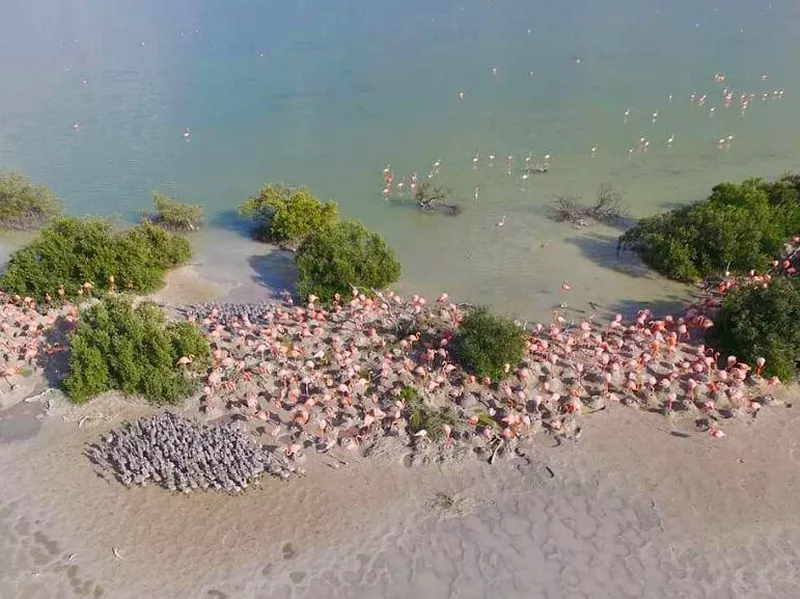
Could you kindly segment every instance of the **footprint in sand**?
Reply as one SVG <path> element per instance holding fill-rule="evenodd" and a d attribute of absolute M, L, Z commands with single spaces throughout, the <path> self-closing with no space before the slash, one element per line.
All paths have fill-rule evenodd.
<path fill-rule="evenodd" d="M 27 519 L 23 517 L 24 518 L 20 518 L 14 527 L 15 532 L 20 535 L 28 535 L 30 531 L 30 523 Z"/>
<path fill-rule="evenodd" d="M 263 576 L 268 577 L 272 574 L 273 570 L 273 565 L 270 563 L 265 566 L 264 567 L 261 572 Z"/>
<path fill-rule="evenodd" d="M 300 583 L 304 580 L 306 576 L 305 572 L 296 571 L 291 573 L 290 573 L 289 577 L 295 584 L 299 584 Z"/>
<path fill-rule="evenodd" d="M 228 596 L 224 593 L 218 590 L 214 589 L 207 592 L 207 596 L 216 599 L 228 599 Z"/>
<path fill-rule="evenodd" d="M 282 552 L 284 560 L 290 560 L 297 556 L 297 552 L 290 542 L 283 545 Z"/>
<path fill-rule="evenodd" d="M 57 542 L 50 539 L 44 532 L 40 531 L 36 531 L 34 535 L 34 539 L 36 543 L 42 545 L 50 556 L 55 556 L 61 552 L 61 550 Z"/>

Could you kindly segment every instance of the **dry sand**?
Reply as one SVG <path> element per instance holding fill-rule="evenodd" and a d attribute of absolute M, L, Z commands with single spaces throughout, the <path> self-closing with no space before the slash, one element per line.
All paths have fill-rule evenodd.
<path fill-rule="evenodd" d="M 756 421 L 727 426 L 731 434 L 721 441 L 706 435 L 673 436 L 664 417 L 617 406 L 595 415 L 580 441 L 556 447 L 531 446 L 525 456 L 491 466 L 476 463 L 405 468 L 399 458 L 348 459 L 347 466 L 325 457 L 308 463 L 308 477 L 285 482 L 270 480 L 238 497 L 205 492 L 175 497 L 155 487 L 126 489 L 97 470 L 82 454 L 83 447 L 113 426 L 102 414 L 133 417 L 148 411 L 146 407 L 111 398 L 70 413 L 54 395 L 51 413 L 29 439 L 1 437 L 0 468 L 4 488 L 0 508 L 0 597 L 64 597 L 372 597 L 509 597 L 751 597 L 790 598 L 800 596 L 800 536 L 797 494 L 800 477 L 795 430 L 800 417 L 796 408 L 765 409 Z M 35 408 L 28 414 L 3 414 L 4 421 L 23 423 L 37 418 Z"/>
<path fill-rule="evenodd" d="M 798 406 L 763 409 L 757 419 L 725 424 L 725 440 L 695 433 L 661 416 L 615 405 L 593 415 L 580 440 L 555 447 L 548 437 L 507 463 L 404 467 L 401 455 L 361 459 L 312 456 L 307 477 L 284 482 L 269 478 L 239 497 L 207 492 L 175 497 L 156 487 L 126 489 L 97 469 L 83 455 L 84 448 L 123 420 L 152 412 L 147 406 L 113 397 L 100 398 L 78 409 L 69 407 L 57 391 L 31 403 L 17 400 L 38 392 L 33 379 L 0 416 L 0 598 L 57 597 L 271 599 L 295 597 L 415 598 L 619 598 L 623 597 L 800 598 L 800 466 L 797 446 Z M 250 299 L 251 286 L 233 283 L 249 263 L 209 282 L 203 264 L 176 272 L 158 299 L 168 302 Z"/>

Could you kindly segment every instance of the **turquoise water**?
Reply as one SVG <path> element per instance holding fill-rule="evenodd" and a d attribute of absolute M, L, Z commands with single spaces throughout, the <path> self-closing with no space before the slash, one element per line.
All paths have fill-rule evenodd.
<path fill-rule="evenodd" d="M 131 220 L 149 203 L 149 190 L 159 189 L 187 201 L 204 204 L 219 229 L 203 235 L 202 244 L 228 243 L 229 211 L 267 180 L 309 185 L 319 197 L 337 199 L 344 214 L 362 219 L 395 246 L 405 267 L 404 287 L 434 293 L 444 289 L 465 299 L 487 301 L 502 309 L 538 317 L 563 300 L 580 307 L 593 300 L 615 308 L 621 299 L 664 301 L 683 296 L 684 289 L 643 274 L 635 259 L 617 261 L 612 241 L 619 232 L 601 227 L 582 232 L 547 220 L 542 211 L 554 194 L 591 196 L 602 182 L 622 191 L 633 216 L 643 216 L 705 195 L 713 183 L 757 174 L 771 176 L 797 167 L 800 102 L 800 9 L 791 0 L 718 2 L 661 0 L 450 2 L 301 1 L 137 0 L 35 0 L 4 6 L 0 32 L 0 168 L 18 168 L 51 185 L 75 213 L 113 214 Z M 396 182 L 416 171 L 423 180 L 438 159 L 442 165 L 435 181 L 448 186 L 467 209 L 458 219 L 421 215 L 381 196 L 383 167 L 391 165 Z M 550 172 L 521 180 L 521 168 L 528 153 L 538 162 L 550 153 Z M 757 94 L 742 116 L 740 94 Z M 733 103 L 726 109 L 722 96 L 725 87 L 733 91 Z M 574 288 L 567 298 L 560 288 L 564 279 Z M 708 94 L 703 107 L 689 97 Z M 508 155 L 514 156 L 511 176 L 506 174 Z M 651 143 L 646 152 L 639 147 L 642 135 Z M 716 142 L 734 134 L 730 145 Z M 505 215 L 504 228 L 494 226 Z"/>

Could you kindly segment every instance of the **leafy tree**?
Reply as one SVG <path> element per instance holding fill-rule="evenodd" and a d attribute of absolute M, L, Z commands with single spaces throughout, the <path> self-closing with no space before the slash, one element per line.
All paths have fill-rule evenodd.
<path fill-rule="evenodd" d="M 725 183 L 715 186 L 707 199 L 670 212 L 641 220 L 637 226 L 624 234 L 620 240 L 622 244 L 639 252 L 646 263 L 659 272 L 673 279 L 688 282 L 718 274 L 727 269 L 735 273 L 766 269 L 777 254 L 785 241 L 800 230 L 800 178 L 786 176 L 772 183 L 759 179 L 751 179 L 739 184 Z"/>
<path fill-rule="evenodd" d="M 45 186 L 32 183 L 23 174 L 13 173 L 0 173 L 0 229 L 28 229 L 42 227 L 63 213 L 63 208 L 60 202 L 52 191 Z"/>
<path fill-rule="evenodd" d="M 155 212 L 143 214 L 142 221 L 152 223 L 172 231 L 181 231 L 186 232 L 200 229 L 204 219 L 204 211 L 202 206 L 185 204 L 178 202 L 161 193 L 153 191 L 152 196 Z"/>
<path fill-rule="evenodd" d="M 461 323 L 454 340 L 457 357 L 465 369 L 481 377 L 490 377 L 493 381 L 504 378 L 506 363 L 512 367 L 519 363 L 523 356 L 526 342 L 524 330 L 509 318 L 491 314 L 487 308 L 481 307 L 469 313 Z"/>
<path fill-rule="evenodd" d="M 715 318 L 715 325 L 708 330 L 707 336 L 710 343 L 726 355 L 735 355 L 741 360 L 753 365 L 760 356 L 766 359 L 764 374 L 768 376 L 777 376 L 784 380 L 792 379 L 796 373 L 796 362 L 800 357 L 800 285 L 795 278 L 779 277 L 772 280 L 766 288 L 761 285 L 744 285 L 734 288 L 727 293 Z"/>
<path fill-rule="evenodd" d="M 252 197 L 239 207 L 240 214 L 254 219 L 257 226 L 255 234 L 258 239 L 275 242 L 295 248 L 309 235 L 336 222 L 338 218 L 338 209 L 335 202 L 322 202 L 304 188 L 293 188 L 278 184 L 264 185 L 256 197 Z"/>
<path fill-rule="evenodd" d="M 298 250 L 296 260 L 299 271 L 298 293 L 302 298 L 313 294 L 325 301 L 331 301 L 336 293 L 348 294 L 353 286 L 371 289 L 379 289 L 399 280 L 401 272 L 401 266 L 392 250 L 378 234 L 371 232 L 357 221 L 345 221 L 315 231 L 308 236 Z"/>
<path fill-rule="evenodd" d="M 143 303 L 134 309 L 129 300 L 121 297 L 109 297 L 87 309 L 71 338 L 69 366 L 71 371 L 63 384 L 66 394 L 74 403 L 82 403 L 99 394 L 111 390 L 118 390 L 127 395 L 141 394 L 154 404 L 176 404 L 196 388 L 196 380 L 187 375 L 209 366 L 211 353 L 208 341 L 195 326 L 187 322 L 167 323 L 162 312 L 153 303 Z M 184 355 L 192 361 L 186 365 L 178 365 L 177 361 Z"/>
<path fill-rule="evenodd" d="M 166 270 L 187 261 L 191 255 L 191 247 L 186 239 L 147 223 L 122 232 L 116 232 L 108 221 L 96 219 L 60 218 L 43 230 L 38 238 L 12 254 L 0 282 L 0 287 L 23 296 L 30 296 L 39 301 L 59 298 L 74 299 L 86 293 L 97 295 L 120 289 L 132 290 L 138 293 L 148 293 L 162 286 Z"/>

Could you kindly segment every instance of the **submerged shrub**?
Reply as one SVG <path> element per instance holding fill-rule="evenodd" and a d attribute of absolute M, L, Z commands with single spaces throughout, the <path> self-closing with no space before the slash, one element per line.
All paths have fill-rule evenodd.
<path fill-rule="evenodd" d="M 797 279 L 781 277 L 772 280 L 766 288 L 759 285 L 744 285 L 728 291 L 714 320 L 714 326 L 708 330 L 707 337 L 712 346 L 725 355 L 733 355 L 754 367 L 759 357 L 766 358 L 763 374 L 767 376 L 777 376 L 784 380 L 792 379 L 796 373 L 796 361 L 800 359 L 800 284 Z"/>
<path fill-rule="evenodd" d="M 44 226 L 63 213 L 62 205 L 53 192 L 47 186 L 34 184 L 21 174 L 13 173 L 0 173 L 0 229 L 32 229 Z"/>
<path fill-rule="evenodd" d="M 299 271 L 298 294 L 305 299 L 312 294 L 326 301 L 331 301 L 336 293 L 349 294 L 352 287 L 371 289 L 381 289 L 398 280 L 401 273 L 401 266 L 392 250 L 378 234 L 371 232 L 357 221 L 344 221 L 315 232 L 308 236 L 297 252 L 296 261 Z"/>
<path fill-rule="evenodd" d="M 623 245 L 640 253 L 645 263 L 666 276 L 684 282 L 690 282 L 729 270 L 734 273 L 745 273 L 752 269 L 765 270 L 776 256 L 786 240 L 800 231 L 800 178 L 786 175 L 774 183 L 754 178 L 739 184 L 725 183 L 715 186 L 707 199 L 673 211 L 640 220 L 638 225 L 624 234 L 620 240 Z"/>
<path fill-rule="evenodd" d="M 490 377 L 493 381 L 504 378 L 506 363 L 512 368 L 523 358 L 526 340 L 524 330 L 509 318 L 491 314 L 487 308 L 480 307 L 468 314 L 460 324 L 454 340 L 457 357 L 465 369 L 480 377 Z"/>
<path fill-rule="evenodd" d="M 153 191 L 152 196 L 154 207 L 154 212 L 143 214 L 142 221 L 151 223 L 172 231 L 190 232 L 200 229 L 204 219 L 204 210 L 202 206 L 185 204 L 178 202 L 161 193 Z"/>
<path fill-rule="evenodd" d="M 338 218 L 338 207 L 333 201 L 323 202 L 314 196 L 306 188 L 293 188 L 278 184 L 264 185 L 256 197 L 252 197 L 239 207 L 239 214 L 253 218 L 257 226 L 255 233 L 257 238 L 294 247 L 298 246 L 307 236 L 335 223 Z"/>
<path fill-rule="evenodd" d="M 167 269 L 186 262 L 191 257 L 191 247 L 185 238 L 150 224 L 140 225 L 126 231 L 116 232 L 109 222 L 99 219 L 60 218 L 43 230 L 38 238 L 12 254 L 0 282 L 0 286 L 10 292 L 44 301 L 61 296 L 66 299 L 74 299 L 87 293 L 101 295 L 110 290 L 126 289 L 141 293 L 149 293 L 160 287 Z"/>
<path fill-rule="evenodd" d="M 188 322 L 168 323 L 160 309 L 152 303 L 143 303 L 134 309 L 130 300 L 120 297 L 108 297 L 90 308 L 84 313 L 70 341 L 69 375 L 63 382 L 64 391 L 73 402 L 82 403 L 94 396 L 110 390 L 118 390 L 127 395 L 141 394 L 154 404 L 175 404 L 194 390 L 198 384 L 188 374 L 206 367 L 210 362 L 210 348 L 207 340 L 195 326 Z M 177 365 L 178 360 L 184 356 L 192 360 L 188 365 Z"/>

